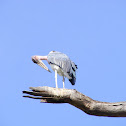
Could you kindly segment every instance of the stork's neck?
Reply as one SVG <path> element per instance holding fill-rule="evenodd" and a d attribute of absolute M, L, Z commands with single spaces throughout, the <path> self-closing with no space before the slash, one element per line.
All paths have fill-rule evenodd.
<path fill-rule="evenodd" d="M 47 56 L 36 56 L 41 60 L 47 60 Z"/>

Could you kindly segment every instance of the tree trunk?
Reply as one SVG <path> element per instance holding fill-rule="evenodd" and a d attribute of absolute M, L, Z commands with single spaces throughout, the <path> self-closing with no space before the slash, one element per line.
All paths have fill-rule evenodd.
<path fill-rule="evenodd" d="M 69 89 L 55 88 L 49 87 L 43 86 L 45 87 L 31 87 L 29 88 L 33 91 L 23 91 L 23 93 L 28 94 L 30 95 L 26 96 L 22 96 L 25 97 L 36 99 L 41 99 L 41 102 L 44 103 L 68 103 L 80 109 L 86 113 L 92 115 L 100 116 L 117 117 L 126 117 L 126 102 L 115 102 L 117 103 L 102 102 L 94 100 L 87 96 L 73 89 Z"/>

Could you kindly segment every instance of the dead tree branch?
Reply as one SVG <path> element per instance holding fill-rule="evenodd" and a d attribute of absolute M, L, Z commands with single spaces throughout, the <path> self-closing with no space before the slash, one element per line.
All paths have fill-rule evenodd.
<path fill-rule="evenodd" d="M 43 86 L 45 87 L 31 87 L 29 88 L 33 91 L 23 91 L 23 93 L 28 94 L 30 95 L 28 96 L 22 96 L 25 97 L 35 99 L 41 99 L 41 102 L 44 103 L 68 103 L 80 109 L 86 113 L 92 115 L 100 116 L 117 117 L 126 117 L 126 102 L 115 102 L 117 103 L 102 102 L 94 100 L 87 96 L 75 90 L 71 89 L 67 89 L 55 88 L 49 87 Z"/>

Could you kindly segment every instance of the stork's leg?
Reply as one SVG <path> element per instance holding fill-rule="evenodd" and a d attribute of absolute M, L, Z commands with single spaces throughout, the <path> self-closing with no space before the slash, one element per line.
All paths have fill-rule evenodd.
<path fill-rule="evenodd" d="M 65 82 L 64 84 L 65 80 L 64 75 L 63 77 L 63 88 L 65 88 Z"/>
<path fill-rule="evenodd" d="M 55 78 L 56 88 L 58 88 L 57 81 L 57 70 L 55 70 Z"/>

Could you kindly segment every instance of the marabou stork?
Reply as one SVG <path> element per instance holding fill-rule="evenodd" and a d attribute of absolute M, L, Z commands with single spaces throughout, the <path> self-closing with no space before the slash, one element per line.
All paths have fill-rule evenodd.
<path fill-rule="evenodd" d="M 65 77 L 67 77 L 73 86 L 74 84 L 75 86 L 76 79 L 76 75 L 77 65 L 74 65 L 76 64 L 72 61 L 70 59 L 67 55 L 60 52 L 55 51 L 51 51 L 47 56 L 32 56 L 32 61 L 40 66 L 46 70 L 50 72 L 51 72 L 48 68 L 41 60 L 47 60 L 47 61 L 51 67 L 55 72 L 55 78 L 56 88 L 58 88 L 57 81 L 57 73 L 61 76 L 63 76 L 63 88 L 65 88 L 65 83 L 64 85 Z"/>

